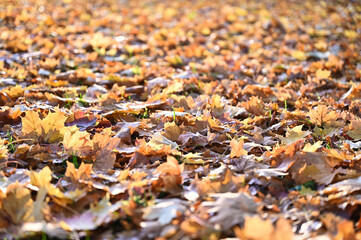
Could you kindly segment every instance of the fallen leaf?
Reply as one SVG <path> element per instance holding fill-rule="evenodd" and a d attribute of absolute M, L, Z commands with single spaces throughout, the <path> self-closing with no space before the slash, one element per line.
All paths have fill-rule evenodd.
<path fill-rule="evenodd" d="M 93 151 L 95 152 L 95 156 L 96 156 L 94 161 L 93 168 L 95 170 L 108 170 L 113 168 L 116 157 L 114 152 L 113 151 L 116 146 L 120 143 L 120 139 L 115 137 L 110 137 L 111 131 L 105 130 L 104 129 L 103 133 L 96 133 L 93 138 L 92 140 L 93 146 Z"/>
<path fill-rule="evenodd" d="M 31 191 L 26 188 L 18 183 L 14 183 L 9 185 L 7 189 L 6 195 L 2 197 L 1 203 L 2 217 L 8 218 L 13 224 L 21 224 L 25 222 L 30 222 L 34 220 L 33 211 L 34 210 L 33 201 L 31 198 Z"/>
<path fill-rule="evenodd" d="M 291 129 L 289 128 L 287 128 L 286 137 L 278 136 L 282 141 L 283 144 L 288 145 L 298 141 L 305 138 L 307 136 L 311 134 L 313 132 L 307 131 L 302 131 L 303 124 L 298 126 L 296 126 Z"/>
<path fill-rule="evenodd" d="M 182 162 L 186 163 L 187 164 L 203 164 L 205 163 L 203 159 L 202 161 L 202 156 L 198 153 L 189 153 L 187 154 L 182 156 Z"/>
<path fill-rule="evenodd" d="M 323 70 L 319 69 L 316 71 L 316 77 L 320 79 L 326 79 L 330 77 L 331 73 L 331 72 L 327 70 Z"/>
<path fill-rule="evenodd" d="M 180 214 L 183 214 L 186 210 L 188 208 L 188 204 L 186 202 L 179 199 L 167 199 L 158 202 L 154 205 L 150 207 L 145 208 L 143 211 L 144 212 L 143 219 L 147 221 L 156 221 L 157 223 L 158 224 L 163 225 L 168 224 L 175 218 Z M 141 225 L 143 227 L 147 227 L 148 222 L 142 222 Z"/>
<path fill-rule="evenodd" d="M 35 142 L 39 142 L 43 141 L 49 143 L 53 143 L 62 140 L 65 130 L 64 124 L 67 117 L 59 110 L 57 110 L 53 113 L 49 113 L 44 119 L 40 119 L 39 114 L 33 111 L 26 111 L 25 117 L 22 117 L 22 137 L 26 139 L 27 138 L 31 139 Z"/>
<path fill-rule="evenodd" d="M 71 132 L 72 131 L 68 129 L 64 134 L 63 142 L 63 146 L 65 150 L 71 154 L 81 157 L 85 156 L 89 156 L 93 151 L 93 145 L 91 139 L 90 141 L 90 136 L 89 132 L 76 130 L 76 132 L 75 133 Z"/>
<path fill-rule="evenodd" d="M 351 125 L 353 129 L 347 132 L 347 136 L 348 135 L 352 138 L 357 141 L 360 140 L 361 140 L 361 119 L 356 119 L 358 120 L 353 120 L 351 121 Z"/>
<path fill-rule="evenodd" d="M 231 228 L 235 225 L 244 223 L 245 216 L 250 215 L 257 213 L 258 205 L 253 199 L 252 197 L 245 193 L 221 193 L 217 194 L 211 194 L 210 197 L 216 200 L 214 201 L 205 201 L 201 203 L 200 207 L 200 211 L 203 211 L 209 214 L 209 219 L 204 219 L 208 222 L 213 225 L 218 224 L 222 229 L 227 230 Z"/>
<path fill-rule="evenodd" d="M 327 106 L 323 105 L 320 105 L 315 109 L 310 110 L 309 114 L 311 122 L 319 126 L 326 125 L 330 125 L 336 121 L 339 115 L 337 112 L 328 110 Z"/>
<path fill-rule="evenodd" d="M 244 140 L 239 140 L 239 141 L 235 139 L 232 139 L 230 143 L 231 147 L 231 151 L 230 156 L 231 158 L 238 157 L 245 155 L 247 155 L 247 151 L 243 149 L 244 142 L 242 141 Z"/>

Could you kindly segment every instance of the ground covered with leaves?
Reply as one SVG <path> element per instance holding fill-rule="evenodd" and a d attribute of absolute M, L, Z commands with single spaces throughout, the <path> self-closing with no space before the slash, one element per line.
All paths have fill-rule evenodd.
<path fill-rule="evenodd" d="M 317 236 L 323 239 L 361 239 L 361 84 L 361 5 L 359 1 L 291 1 L 279 0 L 257 1 L 157 1 L 3 0 L 0 4 L 0 216 L 1 238 L 146 239 L 215 239 L 237 237 L 243 239 L 303 239 Z"/>

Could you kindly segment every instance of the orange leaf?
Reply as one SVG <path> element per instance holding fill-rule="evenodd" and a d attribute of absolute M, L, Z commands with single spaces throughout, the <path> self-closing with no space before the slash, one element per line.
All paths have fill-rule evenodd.
<path fill-rule="evenodd" d="M 319 69 L 316 71 L 316 77 L 319 79 L 326 79 L 330 77 L 331 73 L 331 72 L 327 70 L 323 70 Z"/>
<path fill-rule="evenodd" d="M 312 109 L 309 113 L 310 118 L 311 122 L 315 124 L 320 126 L 324 124 L 329 125 L 335 122 L 339 115 L 337 112 L 333 111 L 329 111 L 327 107 L 324 105 L 320 105 L 316 108 L 318 109 Z"/>
<path fill-rule="evenodd" d="M 243 144 L 244 144 L 243 140 L 237 141 L 236 139 L 232 139 L 230 143 L 231 147 L 231 152 L 230 156 L 231 158 L 238 157 L 245 155 L 247 155 L 247 151 L 243 149 Z"/>

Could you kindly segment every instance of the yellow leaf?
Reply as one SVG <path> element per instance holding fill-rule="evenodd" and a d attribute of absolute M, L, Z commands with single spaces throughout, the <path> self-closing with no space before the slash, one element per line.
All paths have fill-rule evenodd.
<path fill-rule="evenodd" d="M 25 138 L 30 138 L 37 142 L 39 141 L 39 136 L 41 135 L 42 131 L 41 124 L 41 120 L 38 113 L 34 111 L 26 111 L 26 113 L 25 117 L 22 117 L 22 136 Z"/>
<path fill-rule="evenodd" d="M 39 172 L 31 171 L 29 175 L 30 179 L 30 183 L 35 186 L 40 188 L 42 187 L 47 188 L 50 186 L 50 182 L 52 178 L 51 175 L 51 171 L 49 167 L 47 166 L 46 166 Z"/>
<path fill-rule="evenodd" d="M 315 152 L 321 147 L 322 143 L 322 141 L 317 141 L 316 143 L 312 145 L 309 143 L 306 144 L 303 149 L 304 152 Z"/>
<path fill-rule="evenodd" d="M 310 131 L 302 131 L 303 124 L 290 129 L 291 128 L 287 128 L 286 137 L 278 136 L 281 139 L 284 144 L 288 145 L 293 143 L 299 140 L 303 139 L 311 133 Z"/>
<path fill-rule="evenodd" d="M 42 121 L 40 118 L 38 113 L 34 111 L 26 111 L 25 117 L 22 117 L 22 138 L 29 138 L 37 142 L 46 141 L 44 142 L 50 143 L 57 142 L 62 139 L 65 129 L 64 123 L 67 118 L 64 114 L 57 109 L 55 113 L 49 113 Z"/>
<path fill-rule="evenodd" d="M 92 143 L 90 139 L 90 135 L 89 133 L 85 131 L 81 131 L 77 130 L 76 132 L 72 134 L 71 130 L 67 130 L 64 135 L 63 142 L 64 149 L 69 153 L 80 157 L 88 156 L 92 151 Z"/>
<path fill-rule="evenodd" d="M 0 138 L 0 160 L 4 158 L 7 158 L 8 154 L 8 149 L 6 143 L 5 145 L 5 140 Z"/>
<path fill-rule="evenodd" d="M 292 52 L 292 57 L 300 61 L 303 61 L 307 59 L 307 58 L 306 54 L 302 51 L 297 50 Z"/>
<path fill-rule="evenodd" d="M 50 183 L 52 178 L 51 173 L 52 173 L 49 167 L 47 166 L 46 166 L 39 172 L 31 171 L 29 175 L 30 179 L 30 183 L 35 186 L 39 188 L 39 192 L 43 189 L 45 189 L 49 195 L 56 196 L 54 197 L 62 198 L 63 196 L 62 192 L 57 188 L 55 187 Z"/>
<path fill-rule="evenodd" d="M 319 69 L 316 71 L 316 77 L 319 79 L 326 79 L 330 77 L 331 73 L 331 72 L 327 70 L 323 70 Z"/>
<path fill-rule="evenodd" d="M 44 140 L 49 143 L 56 142 L 62 139 L 65 129 L 64 124 L 67 118 L 63 113 L 58 110 L 54 113 L 50 113 L 42 120 L 41 124 L 44 131 Z"/>
<path fill-rule="evenodd" d="M 90 177 L 90 173 L 92 172 L 92 164 L 85 164 L 83 161 L 77 170 L 72 162 L 67 162 L 67 167 L 66 171 L 65 176 L 71 178 L 73 182 L 74 181 L 78 181 L 78 180 Z"/>
<path fill-rule="evenodd" d="M 189 153 L 187 154 L 182 157 L 182 161 L 187 164 L 203 164 L 205 163 L 204 160 L 200 159 L 202 158 L 200 154 L 198 153 Z"/>
<path fill-rule="evenodd" d="M 352 39 L 356 39 L 359 35 L 356 31 L 350 30 L 345 30 L 344 34 L 347 38 Z"/>
<path fill-rule="evenodd" d="M 269 220 L 263 220 L 258 216 L 251 217 L 247 216 L 245 220 L 244 229 L 245 240 L 246 239 L 263 240 L 271 240 L 274 230 L 274 228 L 271 221 Z M 262 229 L 262 231 L 258 230 Z"/>

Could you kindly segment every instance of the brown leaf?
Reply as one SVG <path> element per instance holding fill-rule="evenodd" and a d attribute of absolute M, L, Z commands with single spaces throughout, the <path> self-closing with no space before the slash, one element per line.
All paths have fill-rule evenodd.
<path fill-rule="evenodd" d="M 183 129 L 180 127 L 174 122 L 168 122 L 164 124 L 164 132 L 162 134 L 163 136 L 172 141 L 177 141 L 179 136 L 182 134 Z"/>
<path fill-rule="evenodd" d="M 67 120 L 65 124 L 65 126 L 71 126 L 75 125 L 82 131 L 86 130 L 86 128 L 93 126 L 96 122 L 97 121 L 97 117 L 93 115 L 86 115 L 83 111 L 77 110 L 79 111 L 74 112 L 74 115 L 71 115 Z"/>
<path fill-rule="evenodd" d="M 26 188 L 22 186 L 18 183 L 15 183 L 8 186 L 7 191 L 5 196 L 1 202 L 1 207 L 2 211 L 1 215 L 8 217 L 12 224 L 20 224 L 26 222 L 30 222 L 34 220 L 33 213 L 33 201 L 31 198 L 31 191 Z"/>
<path fill-rule="evenodd" d="M 252 197 L 245 193 L 221 193 L 217 194 L 212 194 L 211 197 L 216 201 L 203 201 L 200 206 L 200 211 L 203 212 L 204 211 L 210 217 L 206 221 L 212 225 L 219 224 L 223 230 L 227 230 L 231 228 L 235 225 L 242 224 L 246 215 L 252 215 L 256 213 L 258 208 L 258 204 L 254 200 Z"/>
<path fill-rule="evenodd" d="M 169 156 L 167 156 L 167 162 L 163 163 L 157 167 L 156 172 L 161 174 L 160 175 L 159 177 L 162 182 L 160 183 L 156 183 L 158 186 L 159 184 L 163 185 L 165 190 L 169 192 L 173 192 L 175 190 L 180 190 L 180 185 L 182 182 L 182 177 L 181 175 L 184 169 L 184 164 L 180 165 L 179 165 L 177 160 L 173 157 Z"/>
<path fill-rule="evenodd" d="M 348 135 L 353 138 L 353 139 L 357 141 L 361 139 L 361 119 L 356 119 L 358 120 L 353 120 L 351 121 L 351 125 L 353 129 L 347 132 L 347 136 Z"/>
<path fill-rule="evenodd" d="M 116 157 L 114 152 L 113 151 L 116 146 L 120 143 L 120 139 L 115 137 L 111 138 L 111 133 L 110 129 L 106 130 L 105 130 L 101 133 L 96 133 L 93 138 L 92 140 L 93 144 L 93 150 L 95 153 L 96 157 L 93 165 L 93 169 L 96 170 L 108 170 L 113 168 L 114 166 L 115 161 Z"/>
<path fill-rule="evenodd" d="M 264 106 L 264 105 L 261 99 L 260 99 L 256 96 L 252 96 L 247 102 L 243 103 L 243 107 L 245 107 L 247 111 L 253 114 L 258 115 L 263 115 L 265 113 Z"/>
<path fill-rule="evenodd" d="M 309 114 L 311 122 L 319 126 L 326 125 L 330 125 L 336 121 L 339 115 L 337 112 L 333 111 L 329 111 L 327 107 L 324 105 L 320 105 L 315 109 L 310 110 Z"/>
<path fill-rule="evenodd" d="M 334 171 L 332 167 L 327 163 L 326 157 L 324 153 L 312 152 L 304 152 L 306 153 L 297 152 L 294 157 L 296 160 L 295 162 L 289 170 L 290 174 L 297 184 L 303 184 L 308 181 L 313 180 L 320 184 L 330 184 L 339 170 Z"/>

